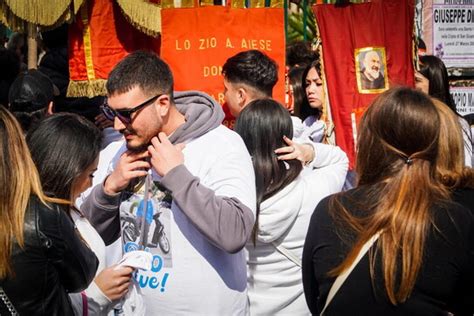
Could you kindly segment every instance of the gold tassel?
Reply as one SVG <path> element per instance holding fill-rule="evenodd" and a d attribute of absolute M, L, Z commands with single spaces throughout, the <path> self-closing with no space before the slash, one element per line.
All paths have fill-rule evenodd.
<path fill-rule="evenodd" d="M 14 15 L 20 19 L 38 25 L 46 25 L 46 26 L 55 24 L 68 8 L 72 0 L 57 0 L 53 1 L 35 0 L 2 0 L 9 8 Z"/>
<path fill-rule="evenodd" d="M 131 24 L 138 29 L 144 33 L 150 36 L 154 37 L 158 37 L 161 32 L 161 8 L 157 5 L 149 2 L 145 0 L 116 0 L 120 7 L 124 15 Z M 171 5 L 172 1 L 170 2 L 166 2 L 166 5 Z"/>
<path fill-rule="evenodd" d="M 195 1 L 193 0 L 181 0 L 180 3 L 179 8 L 190 8 L 194 7 L 195 3 Z"/>
<path fill-rule="evenodd" d="M 245 2 L 247 1 L 243 0 L 232 0 L 231 5 L 232 8 L 245 8 Z"/>
<path fill-rule="evenodd" d="M 163 9 L 170 8 L 174 8 L 174 1 L 172 0 L 162 0 L 161 3 L 161 5 Z"/>
<path fill-rule="evenodd" d="M 75 16 L 83 4 L 85 0 L 73 0 L 73 6 L 74 16 Z"/>
<path fill-rule="evenodd" d="M 0 1 L 0 22 L 11 30 L 15 32 L 27 33 L 27 25 L 28 23 L 26 21 L 22 20 L 13 14 L 7 5 L 2 1 Z"/>
<path fill-rule="evenodd" d="M 92 81 L 70 81 L 68 86 L 67 93 L 67 97 L 86 97 L 91 98 L 97 96 L 103 96 L 107 95 L 106 86 L 107 79 L 96 79 Z"/>
<path fill-rule="evenodd" d="M 201 0 L 200 3 L 201 6 L 212 6 L 214 5 L 214 1 L 212 0 Z"/>
<path fill-rule="evenodd" d="M 264 8 L 265 6 L 265 0 L 250 0 L 250 8 Z"/>
<path fill-rule="evenodd" d="M 13 11 L 9 4 L 12 0 L 0 0 L 0 22 L 16 33 L 17 32 L 26 33 L 28 21 L 39 26 L 41 30 L 51 30 L 65 23 L 69 23 L 73 19 L 79 8 L 85 0 L 74 0 L 74 12 L 69 4 L 73 0 L 68 0 L 68 5 L 63 12 L 60 12 L 59 16 L 49 19 L 40 19 L 30 15 L 28 19 L 26 19 L 27 15 L 21 13 L 17 15 L 17 11 Z M 23 5 L 27 7 L 26 2 L 30 6 L 37 5 L 38 0 L 32 1 L 30 4 L 27 0 L 22 0 L 17 3 L 26 3 Z M 18 4 L 13 0 L 13 3 L 15 3 L 15 9 Z M 22 12 L 25 11 L 23 8 Z"/>
<path fill-rule="evenodd" d="M 270 5 L 271 8 L 283 8 L 284 6 L 284 0 L 271 0 Z"/>

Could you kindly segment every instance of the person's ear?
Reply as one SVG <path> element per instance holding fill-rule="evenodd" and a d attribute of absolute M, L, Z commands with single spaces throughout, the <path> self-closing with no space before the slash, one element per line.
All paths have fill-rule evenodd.
<path fill-rule="evenodd" d="M 237 90 L 237 99 L 239 106 L 243 108 L 246 103 L 248 102 L 249 96 L 245 88 L 242 87 Z"/>
<path fill-rule="evenodd" d="M 169 113 L 169 111 L 171 104 L 170 96 L 166 94 L 165 94 L 161 96 L 155 101 L 155 106 L 160 116 L 164 117 L 165 116 Z"/>
<path fill-rule="evenodd" d="M 47 107 L 47 112 L 46 110 L 47 116 L 48 116 L 52 115 L 54 113 L 53 106 L 53 101 L 50 101 Z"/>

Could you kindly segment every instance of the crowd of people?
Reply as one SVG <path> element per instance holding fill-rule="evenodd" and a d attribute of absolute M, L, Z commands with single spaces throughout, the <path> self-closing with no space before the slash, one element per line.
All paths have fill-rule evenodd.
<path fill-rule="evenodd" d="M 234 130 L 225 127 L 222 106 L 202 91 L 173 91 L 173 75 L 167 63 L 153 52 L 135 51 L 120 61 L 110 73 L 106 85 L 107 97 L 99 112 L 88 118 L 76 113 L 66 113 L 53 104 L 61 94 L 53 79 L 40 70 L 20 71 L 9 83 L 8 101 L 0 107 L 1 177 L 0 241 L 4 250 L 0 258 L 0 315 L 392 315 L 472 315 L 474 311 L 474 181 L 471 128 L 457 112 L 449 92 L 448 76 L 442 61 L 433 56 L 422 56 L 414 87 L 393 87 L 380 94 L 365 112 L 358 128 L 356 168 L 350 171 L 347 155 L 338 147 L 327 143 L 331 130 L 324 118 L 327 102 L 320 56 L 309 46 L 302 42 L 288 51 L 290 92 L 292 96 L 289 109 L 272 98 L 279 65 L 258 49 L 241 52 L 229 58 L 222 68 L 225 102 L 236 119 Z M 151 254 L 151 269 L 139 269 L 119 263 L 121 256 L 138 250 Z M 113 127 L 120 134 L 104 142 L 104 131 Z"/>

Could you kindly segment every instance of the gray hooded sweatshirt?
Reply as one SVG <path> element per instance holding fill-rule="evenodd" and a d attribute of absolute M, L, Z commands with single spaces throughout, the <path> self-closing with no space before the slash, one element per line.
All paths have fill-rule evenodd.
<path fill-rule="evenodd" d="M 171 195 L 172 199 L 199 231 L 215 246 L 231 254 L 240 251 L 245 245 L 251 233 L 254 222 L 254 213 L 255 205 L 246 205 L 235 197 L 216 195 L 213 190 L 201 184 L 200 179 L 192 174 L 185 165 L 180 165 L 168 172 L 160 181 Z M 190 142 L 218 128 L 224 128 L 221 124 L 224 118 L 224 114 L 220 105 L 208 95 L 197 91 L 187 91 L 183 92 L 175 92 L 174 97 L 176 107 L 185 117 L 185 123 L 175 130 L 169 138 L 173 144 Z M 102 184 L 95 187 L 89 196 L 84 202 L 81 208 L 104 240 L 107 246 L 119 238 L 121 231 L 119 205 L 127 198 L 125 194 L 109 195 L 105 194 Z M 126 148 L 113 157 L 111 163 L 115 164 Z M 249 155 L 244 146 L 244 157 Z M 250 196 L 249 201 L 255 201 L 254 197 Z M 201 150 L 206 151 L 207 147 Z M 220 172 L 227 172 L 225 169 Z"/>

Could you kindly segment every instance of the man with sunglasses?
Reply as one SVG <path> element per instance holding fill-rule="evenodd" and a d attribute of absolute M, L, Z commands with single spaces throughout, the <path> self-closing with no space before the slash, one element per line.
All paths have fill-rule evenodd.
<path fill-rule="evenodd" d="M 247 313 L 246 280 L 246 264 L 243 249 L 253 229 L 255 206 L 255 182 L 251 159 L 243 142 L 238 135 L 221 124 L 224 114 L 219 104 L 206 94 L 194 91 L 173 93 L 173 79 L 169 66 L 153 53 L 135 52 L 123 59 L 111 72 L 107 83 L 108 99 L 103 108 L 104 115 L 114 120 L 114 128 L 124 134 L 125 144 L 118 154 L 108 159 L 101 158 L 101 163 L 109 166 L 112 171 L 103 183 L 96 186 L 81 207 L 108 245 L 122 236 L 124 252 L 142 248 L 153 254 L 152 271 L 137 271 L 136 278 L 143 294 L 148 315 L 198 314 L 203 315 L 239 315 Z M 148 188 L 148 194 L 144 194 L 144 188 Z"/>

